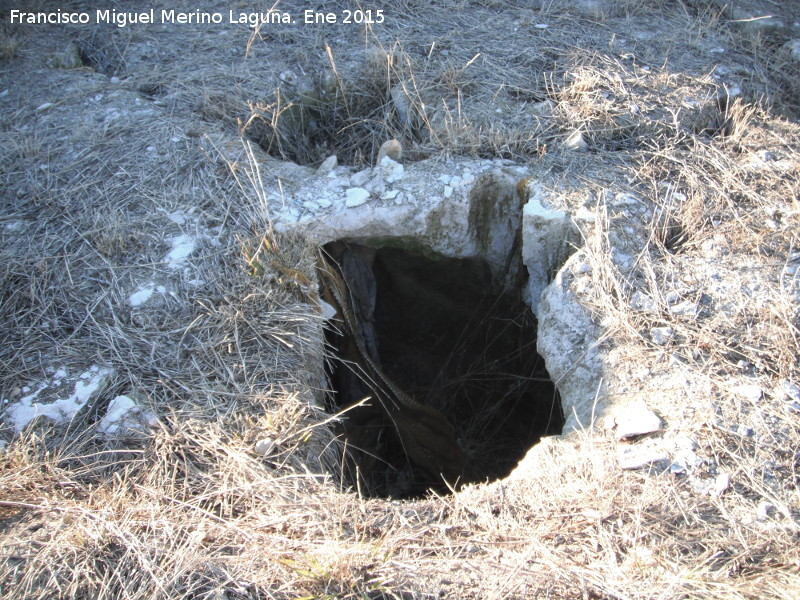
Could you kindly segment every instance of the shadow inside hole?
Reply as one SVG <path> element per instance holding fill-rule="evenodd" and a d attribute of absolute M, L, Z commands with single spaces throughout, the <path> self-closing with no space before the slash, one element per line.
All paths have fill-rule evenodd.
<path fill-rule="evenodd" d="M 557 392 L 536 349 L 536 319 L 521 298 L 521 289 L 503 291 L 494 285 L 489 265 L 482 258 L 452 259 L 428 252 L 390 247 L 373 248 L 352 243 L 334 242 L 325 249 L 338 256 L 355 251 L 368 269 L 375 293 L 373 319 L 380 368 L 390 381 L 416 401 L 439 412 L 447 420 L 463 456 L 459 484 L 499 479 L 509 474 L 526 452 L 544 436 L 561 433 L 563 417 Z M 350 448 L 351 481 L 366 495 L 403 498 L 423 495 L 431 490 L 446 494 L 451 488 L 409 457 L 404 436 L 397 433 L 397 426 L 415 427 L 415 423 L 397 422 L 387 418 L 369 384 L 353 385 L 355 357 L 353 347 L 345 337 L 330 330 L 328 340 L 333 357 L 330 368 L 332 410 L 339 410 L 369 396 L 368 406 L 349 411 L 343 418 L 345 440 Z M 436 448 L 437 440 L 423 440 L 430 448 Z M 437 435 L 435 430 L 420 435 Z"/>

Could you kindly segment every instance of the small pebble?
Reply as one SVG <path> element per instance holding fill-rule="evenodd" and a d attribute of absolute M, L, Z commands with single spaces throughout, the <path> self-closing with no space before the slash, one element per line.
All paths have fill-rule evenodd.
<path fill-rule="evenodd" d="M 275 443 L 273 439 L 268 437 L 260 440 L 255 444 L 255 452 L 260 456 L 265 457 L 270 455 L 274 449 Z"/>
<path fill-rule="evenodd" d="M 730 475 L 722 471 L 715 479 L 713 491 L 713 495 L 719 497 L 730 487 L 731 479 Z"/>
<path fill-rule="evenodd" d="M 564 147 L 569 150 L 578 151 L 582 151 L 588 149 L 588 144 L 584 138 L 582 132 L 576 130 L 565 139 L 564 143 Z"/>

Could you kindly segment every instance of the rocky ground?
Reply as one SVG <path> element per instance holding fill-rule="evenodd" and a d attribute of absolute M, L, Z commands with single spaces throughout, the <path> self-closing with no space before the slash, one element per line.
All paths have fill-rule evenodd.
<path fill-rule="evenodd" d="M 277 3 L 279 22 L 248 23 L 263 7 L 240 1 L 231 10 L 203 1 L 153 6 L 154 23 L 121 23 L 144 9 L 122 1 L 100 19 L 92 2 L 41 1 L 36 13 L 88 15 L 89 23 L 32 24 L 5 6 L 0 12 L 0 280 L 0 444 L 0 595 L 10 598 L 80 597 L 215 598 L 588 598 L 794 598 L 799 594 L 800 440 L 798 190 L 800 10 L 792 3 L 761 2 L 582 0 L 519 2 Z M 371 498 L 346 477 L 339 424 L 325 409 L 324 313 L 318 304 L 314 249 L 340 237 L 376 240 L 398 236 L 446 256 L 484 256 L 495 269 L 514 251 L 528 274 L 523 293 L 538 321 L 537 348 L 560 395 L 566 421 L 562 435 L 542 439 L 507 478 L 413 501 Z M 390 138 L 400 140 L 403 155 L 378 162 L 379 147 Z M 335 15 L 337 22 L 304 23 L 305 11 Z M 489 451 L 477 442 L 467 450 L 476 461 Z M 220 23 L 180 22 L 219 13 Z"/>

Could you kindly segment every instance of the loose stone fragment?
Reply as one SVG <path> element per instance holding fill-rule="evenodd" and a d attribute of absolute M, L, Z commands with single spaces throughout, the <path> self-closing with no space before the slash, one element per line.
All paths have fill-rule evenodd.
<path fill-rule="evenodd" d="M 637 436 L 644 435 L 658 431 L 662 429 L 662 421 L 654 412 L 649 409 L 645 403 L 641 401 L 637 401 L 625 406 L 623 414 L 615 419 L 616 423 L 616 436 L 618 440 L 626 440 Z"/>
<path fill-rule="evenodd" d="M 564 147 L 569 150 L 578 151 L 582 151 L 588 149 L 588 144 L 584 138 L 582 132 L 576 130 L 576 131 L 569 135 L 564 142 Z"/>
<path fill-rule="evenodd" d="M 274 449 L 275 445 L 275 441 L 271 438 L 267 437 L 256 442 L 254 449 L 256 453 L 260 456 L 265 457 L 270 455 Z"/>
<path fill-rule="evenodd" d="M 383 158 L 387 156 L 397 163 L 402 159 L 402 146 L 398 140 L 393 139 L 385 142 L 381 146 L 377 155 L 376 164 L 381 164 Z"/>
<path fill-rule="evenodd" d="M 346 206 L 351 208 L 359 206 L 365 203 L 370 196 L 370 192 L 363 188 L 358 187 L 356 188 L 351 188 L 346 191 Z"/>
<path fill-rule="evenodd" d="M 733 389 L 734 393 L 739 396 L 747 399 L 753 402 L 755 402 L 761 399 L 763 395 L 763 390 L 760 386 L 753 384 L 743 384 Z"/>
<path fill-rule="evenodd" d="M 331 155 L 323 161 L 321 165 L 317 169 L 316 173 L 321 175 L 329 172 L 335 169 L 338 165 L 338 159 L 336 155 Z"/>
<path fill-rule="evenodd" d="M 731 479 L 730 474 L 722 472 L 715 478 L 714 486 L 712 492 L 713 496 L 720 496 L 730 487 Z"/>
<path fill-rule="evenodd" d="M 652 445 L 637 444 L 622 448 L 619 453 L 619 461 L 620 467 L 624 470 L 631 470 L 651 466 L 659 468 L 666 468 L 669 463 L 669 456 L 663 448 Z"/>

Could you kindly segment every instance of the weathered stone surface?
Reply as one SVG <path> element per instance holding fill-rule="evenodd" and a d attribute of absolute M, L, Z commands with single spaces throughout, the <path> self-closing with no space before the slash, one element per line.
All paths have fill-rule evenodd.
<path fill-rule="evenodd" d="M 18 399 L 3 399 L 8 405 L 5 415 L 13 425 L 16 431 L 20 431 L 36 418 L 45 417 L 57 423 L 66 423 L 71 421 L 84 406 L 95 399 L 107 386 L 113 373 L 113 369 L 93 365 L 77 377 L 69 375 L 65 369 L 54 369 L 49 378 L 36 384 L 32 384 L 20 391 L 26 395 Z"/>
<path fill-rule="evenodd" d="M 357 207 L 365 203 L 370 198 L 370 192 L 362 187 L 357 187 L 355 188 L 351 188 L 346 191 L 346 198 L 345 205 L 349 208 Z"/>
<path fill-rule="evenodd" d="M 347 177 L 347 167 L 334 168 L 324 179 L 305 178 L 306 185 L 291 191 L 296 203 L 310 198 L 319 205 L 321 199 L 330 200 L 330 206 L 304 219 L 295 218 L 290 207 L 277 209 L 276 227 L 284 229 L 301 226 L 312 240 L 320 244 L 343 238 L 371 240 L 376 244 L 387 238 L 404 239 L 411 245 L 424 247 L 450 257 L 484 257 L 498 278 L 507 265 L 522 221 L 517 185 L 524 175 L 525 170 L 505 161 L 476 161 L 470 160 L 446 162 L 424 161 L 404 166 L 385 156 L 379 165 L 358 172 L 347 179 L 349 186 L 362 187 L 367 191 L 373 190 L 373 199 L 368 201 L 336 183 Z"/>
<path fill-rule="evenodd" d="M 126 395 L 120 395 L 112 399 L 107 408 L 106 413 L 98 425 L 98 432 L 108 436 L 130 433 L 143 432 L 155 425 L 157 421 L 154 415 L 133 398 Z"/>
<path fill-rule="evenodd" d="M 605 407 L 603 383 L 603 363 L 601 352 L 596 343 L 600 336 L 598 329 L 593 323 L 590 314 L 578 301 L 569 284 L 571 265 L 581 263 L 581 252 L 573 255 L 545 289 L 536 311 L 539 321 L 539 331 L 537 341 L 537 351 L 545 359 L 551 379 L 557 382 L 565 418 L 564 432 L 591 427 L 597 417 L 603 414 Z"/>
<path fill-rule="evenodd" d="M 730 487 L 731 481 L 731 476 L 725 472 L 720 472 L 715 479 L 713 489 L 711 493 L 715 496 L 720 496 Z"/>
<path fill-rule="evenodd" d="M 528 200 L 523 208 L 522 237 L 522 260 L 528 270 L 529 276 L 527 295 L 532 309 L 538 316 L 538 307 L 541 296 L 548 283 L 549 275 L 560 268 L 575 248 L 570 243 L 579 239 L 577 229 L 572 223 L 569 214 L 548 207 L 547 195 L 539 183 L 529 183 L 526 187 Z"/>

